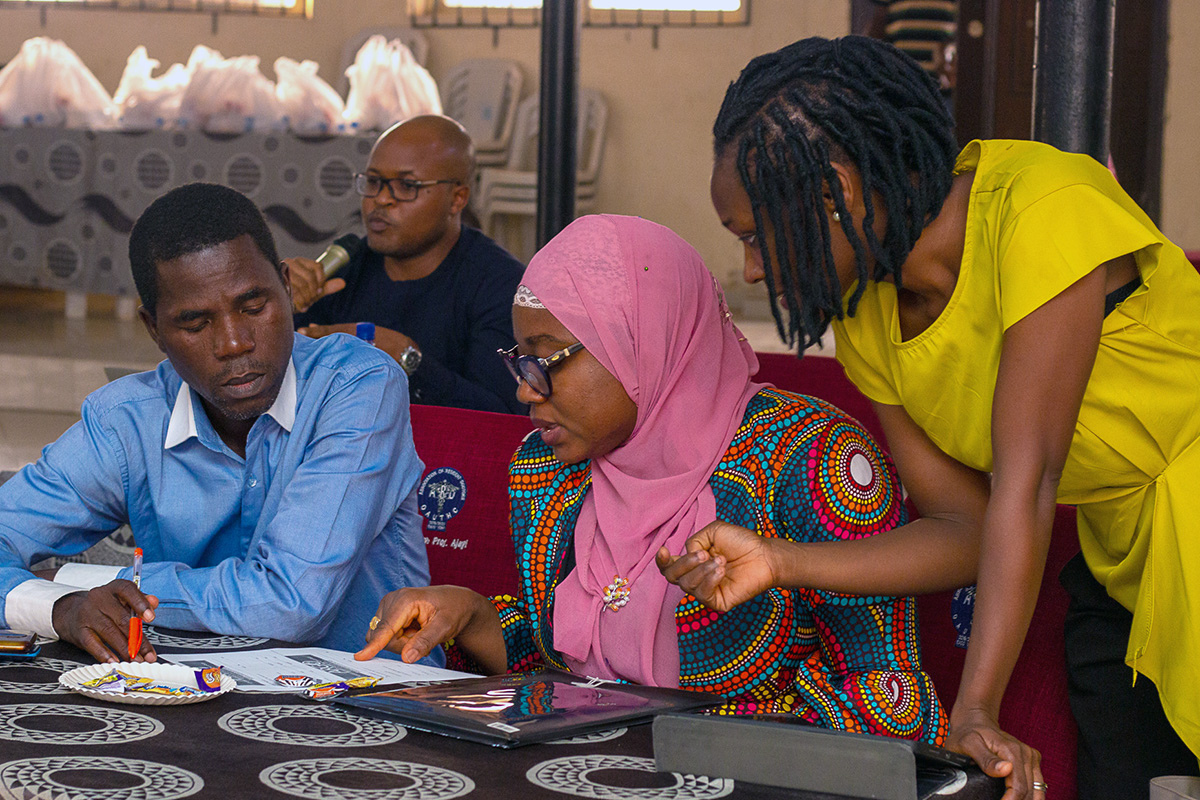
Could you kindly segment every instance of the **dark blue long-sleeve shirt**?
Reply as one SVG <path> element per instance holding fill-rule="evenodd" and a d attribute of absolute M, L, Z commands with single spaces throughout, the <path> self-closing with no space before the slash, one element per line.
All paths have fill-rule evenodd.
<path fill-rule="evenodd" d="M 394 282 L 385 272 L 383 256 L 370 250 L 365 240 L 351 234 L 337 241 L 351 253 L 350 263 L 338 274 L 348 282 L 345 288 L 314 303 L 307 312 L 295 316 L 296 325 L 368 322 L 403 333 L 415 341 L 423 354 L 421 364 L 409 380 L 411 402 L 500 412 L 525 413 L 526 408 L 515 399 L 516 384 L 495 350 L 514 347 L 511 318 L 512 301 L 525 266 L 483 233 L 463 225 L 459 239 L 438 268 L 425 278 Z"/>

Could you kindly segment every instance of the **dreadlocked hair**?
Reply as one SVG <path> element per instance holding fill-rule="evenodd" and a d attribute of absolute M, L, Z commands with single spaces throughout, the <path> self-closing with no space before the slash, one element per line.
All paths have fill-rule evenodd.
<path fill-rule="evenodd" d="M 925 226 L 939 213 L 951 186 L 957 149 L 952 120 L 934 80 L 911 58 L 884 42 L 857 35 L 838 39 L 808 38 L 752 60 L 728 88 L 713 128 L 715 156 L 731 153 L 751 202 L 774 319 L 782 340 L 802 350 L 818 341 L 832 320 L 854 315 L 869 278 L 890 279 L 901 288 L 901 267 Z M 824 193 L 829 192 L 857 261 L 857 287 L 843 308 L 843 290 L 834 267 L 828 218 L 824 212 Z M 832 162 L 852 164 L 860 174 L 865 211 L 861 237 L 854 227 Z M 887 220 L 882 242 L 874 229 L 878 197 Z M 781 291 L 788 300 L 789 313 L 786 327 L 776 298 Z M 773 231 L 773 247 L 767 242 L 767 226 Z M 874 262 L 873 274 L 868 274 L 868 255 Z M 772 269 L 772 257 L 779 261 L 779 270 Z M 776 287 L 776 272 L 783 285 Z"/>

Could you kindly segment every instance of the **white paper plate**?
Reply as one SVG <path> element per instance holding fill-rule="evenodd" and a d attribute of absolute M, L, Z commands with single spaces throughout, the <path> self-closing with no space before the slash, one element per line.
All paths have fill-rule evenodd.
<path fill-rule="evenodd" d="M 98 699 L 110 702 L 139 705 L 177 705 L 195 703 L 213 699 L 236 688 L 236 680 L 222 673 L 219 691 L 194 695 L 159 695 L 140 693 L 119 694 L 101 691 L 83 686 L 84 682 L 104 676 L 114 669 L 134 676 L 150 678 L 155 682 L 175 686 L 196 686 L 193 668 L 173 664 L 137 662 L 123 662 L 115 664 L 95 664 L 77 668 L 60 675 L 58 683 L 71 690 Z"/>

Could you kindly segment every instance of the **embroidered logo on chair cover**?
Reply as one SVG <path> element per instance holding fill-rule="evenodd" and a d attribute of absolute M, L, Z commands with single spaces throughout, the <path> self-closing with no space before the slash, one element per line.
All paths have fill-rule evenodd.
<path fill-rule="evenodd" d="M 467 484 L 462 474 L 451 467 L 441 467 L 431 471 L 420 484 L 418 498 L 420 511 L 427 521 L 427 529 L 434 531 L 444 531 L 448 521 L 460 512 L 465 504 L 467 492 Z"/>

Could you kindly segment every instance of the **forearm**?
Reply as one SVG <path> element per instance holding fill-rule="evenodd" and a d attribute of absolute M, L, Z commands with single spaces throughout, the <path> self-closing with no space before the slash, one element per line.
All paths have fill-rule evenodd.
<path fill-rule="evenodd" d="M 771 541 L 777 555 L 776 578 L 780 586 L 816 589 L 849 594 L 895 596 L 932 593 L 968 585 L 975 581 L 979 554 L 979 533 L 968 521 L 943 518 L 922 518 L 894 530 L 859 540 L 801 543 L 779 540 Z"/>
<path fill-rule="evenodd" d="M 276 638 L 296 642 L 309 642 L 321 638 L 336 614 L 337 605 L 330 598 L 344 592 L 348 580 L 331 572 L 323 590 L 320 579 L 308 574 L 295 582 L 281 574 L 270 574 L 254 560 L 229 559 L 211 567 L 193 568 L 177 562 L 160 562 L 143 567 L 142 589 L 161 598 L 158 616 L 161 626 L 183 630 L 209 631 L 224 634 Z"/>
<path fill-rule="evenodd" d="M 974 710 L 981 710 L 996 719 L 1004 692 L 1020 652 L 1039 593 L 1055 508 L 1054 492 L 1048 487 L 1054 482 L 1045 480 L 1045 486 L 1031 491 L 1010 493 L 998 491 L 988 509 L 981 546 L 979 574 L 972 621 L 971 638 L 964 666 L 963 677 L 951 719 Z"/>

